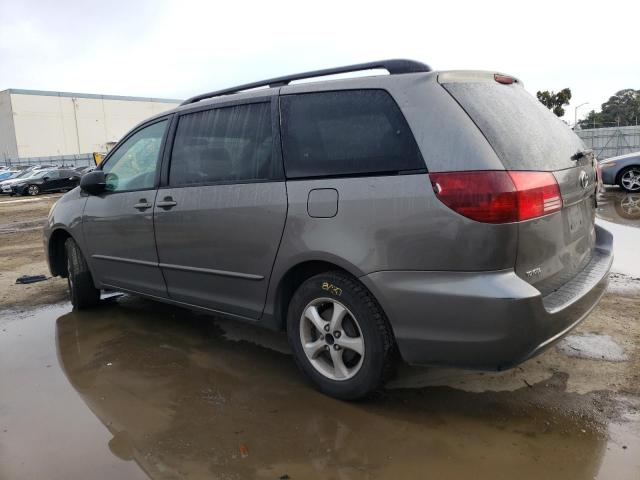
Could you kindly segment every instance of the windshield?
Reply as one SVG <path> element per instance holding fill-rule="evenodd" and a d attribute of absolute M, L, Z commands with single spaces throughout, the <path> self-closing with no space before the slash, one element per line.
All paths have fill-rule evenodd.
<path fill-rule="evenodd" d="M 25 170 L 16 175 L 14 178 L 26 178 L 31 177 L 34 173 L 34 171 L 32 170 Z"/>
<path fill-rule="evenodd" d="M 34 173 L 30 178 L 42 178 L 46 176 L 51 176 L 52 172 L 47 170 L 43 170 L 45 171 L 39 171 Z"/>

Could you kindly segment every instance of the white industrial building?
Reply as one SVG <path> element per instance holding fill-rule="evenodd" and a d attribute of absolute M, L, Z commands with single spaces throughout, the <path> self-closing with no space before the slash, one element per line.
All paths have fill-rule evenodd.
<path fill-rule="evenodd" d="M 128 131 L 139 122 L 153 115 L 177 106 L 181 100 L 45 91 L 9 89 L 0 92 L 0 164 L 21 163 L 39 157 L 39 161 L 71 156 L 75 158 L 83 157 L 88 158 L 92 152 L 106 152 Z"/>

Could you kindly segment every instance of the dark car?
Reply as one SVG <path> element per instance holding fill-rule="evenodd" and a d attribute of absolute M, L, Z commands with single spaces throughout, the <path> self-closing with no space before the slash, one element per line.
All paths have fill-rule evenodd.
<path fill-rule="evenodd" d="M 77 167 L 74 169 L 77 174 L 81 176 L 85 175 L 85 174 L 90 172 L 94 170 L 95 168 L 95 166 L 83 166 L 81 167 Z"/>
<path fill-rule="evenodd" d="M 579 137 L 523 88 L 518 79 L 493 72 L 434 72 L 419 62 L 391 60 L 289 76 L 199 95 L 136 126 L 82 182 L 80 188 L 62 197 L 50 212 L 45 230 L 45 248 L 53 276 L 67 276 L 74 308 L 88 308 L 100 302 L 100 289 L 118 290 L 286 331 L 297 364 L 322 391 L 340 398 L 359 398 L 379 388 L 392 370 L 397 351 L 406 363 L 497 369 L 509 368 L 545 350 L 587 317 L 605 291 L 612 258 L 612 234 L 595 224 L 596 162 Z M 292 85 L 293 80 L 385 67 L 390 74 Z"/>
<path fill-rule="evenodd" d="M 76 187 L 79 183 L 80 175 L 73 170 L 67 169 L 52 169 L 50 170 L 43 170 L 30 177 L 24 179 L 24 181 L 12 185 L 12 195 L 30 195 L 34 196 L 44 192 L 61 191 L 67 191 Z"/>

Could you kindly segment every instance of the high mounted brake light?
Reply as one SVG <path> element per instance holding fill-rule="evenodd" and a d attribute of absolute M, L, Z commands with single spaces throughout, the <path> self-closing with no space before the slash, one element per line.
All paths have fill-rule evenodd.
<path fill-rule="evenodd" d="M 498 74 L 494 74 L 494 80 L 499 83 L 504 84 L 512 84 L 518 81 L 512 77 L 505 75 Z"/>
<path fill-rule="evenodd" d="M 562 199 L 558 185 L 552 173 L 548 172 L 522 171 L 468 171 L 462 172 L 429 173 L 429 176 L 437 197 L 444 204 L 461 215 L 480 222 L 497 224 L 528 220 L 553 213 L 562 209 Z"/>

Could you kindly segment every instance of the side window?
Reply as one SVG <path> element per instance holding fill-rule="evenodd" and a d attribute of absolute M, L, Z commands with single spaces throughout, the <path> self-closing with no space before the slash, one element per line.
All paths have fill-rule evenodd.
<path fill-rule="evenodd" d="M 103 168 L 106 179 L 106 190 L 115 192 L 128 190 L 145 189 L 150 189 L 154 187 L 155 175 L 158 162 L 160 149 L 167 124 L 167 120 L 163 120 L 140 130 L 126 140 L 112 155 L 105 164 Z"/>
<path fill-rule="evenodd" d="M 173 146 L 168 184 L 172 186 L 183 186 L 221 182 L 266 180 L 281 177 L 281 169 L 273 157 L 272 150 L 271 109 L 270 103 L 258 103 L 207 110 L 180 116 Z"/>
<path fill-rule="evenodd" d="M 286 173 L 288 178 L 332 175 L 382 173 L 425 168 L 418 146 L 401 111 L 390 95 L 385 90 L 350 90 L 289 95 L 282 96 L 280 100 L 282 119 L 282 139 Z"/>

